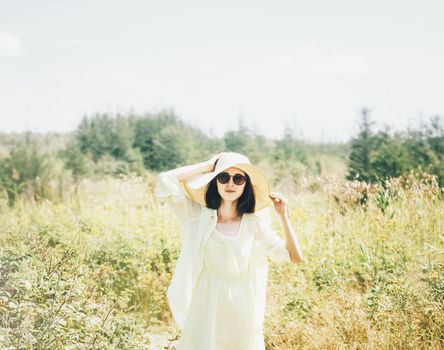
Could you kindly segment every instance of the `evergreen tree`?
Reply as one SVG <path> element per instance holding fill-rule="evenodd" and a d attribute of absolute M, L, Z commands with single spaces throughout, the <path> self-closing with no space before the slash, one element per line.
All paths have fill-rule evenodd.
<path fill-rule="evenodd" d="M 89 154 L 83 154 L 77 141 L 76 140 L 67 145 L 69 146 L 64 150 L 59 154 L 65 161 L 65 167 L 71 170 L 74 178 L 75 183 L 77 184 L 81 177 L 84 176 L 90 175 L 93 169 L 93 163 L 90 158 Z"/>
<path fill-rule="evenodd" d="M 293 162 L 297 161 L 305 165 L 308 165 L 308 158 L 306 153 L 304 143 L 296 139 L 295 133 L 288 123 L 285 125 L 284 134 L 282 138 L 276 141 L 275 145 L 274 158 L 276 160 L 282 160 L 286 162 Z"/>
<path fill-rule="evenodd" d="M 370 109 L 364 108 L 361 112 L 361 118 L 359 122 L 359 132 L 357 136 L 351 140 L 351 152 L 349 156 L 349 160 L 348 173 L 346 177 L 349 181 L 357 178 L 362 181 L 373 181 L 375 177 L 370 158 L 374 145 L 374 141 L 372 129 L 374 122 L 370 120 L 370 115 L 369 117 Z"/>
<path fill-rule="evenodd" d="M 199 142 L 203 136 L 192 128 L 187 126 L 172 112 L 165 111 L 156 115 L 147 115 L 134 121 L 135 129 L 134 147 L 139 150 L 146 168 L 159 171 L 170 169 L 179 165 L 186 163 L 191 159 L 197 159 L 196 154 Z"/>
<path fill-rule="evenodd" d="M 374 136 L 377 144 L 374 151 L 374 156 L 371 163 L 373 173 L 375 178 L 371 178 L 373 182 L 376 178 L 382 180 L 388 177 L 397 177 L 408 172 L 409 170 L 413 168 L 412 160 L 401 135 L 397 135 L 391 138 L 386 132 L 381 132 Z"/>
<path fill-rule="evenodd" d="M 134 136 L 133 131 L 130 127 L 128 119 L 118 114 L 115 118 L 105 114 L 99 116 L 98 114 L 90 119 L 86 117 L 83 118 L 76 132 L 76 138 L 82 153 L 90 153 L 95 163 L 104 155 L 110 155 L 116 159 L 121 160 L 127 160 L 130 156 L 129 154 L 134 142 Z"/>
<path fill-rule="evenodd" d="M 238 125 L 237 130 L 230 130 L 225 133 L 223 137 L 226 151 L 243 153 L 247 155 L 250 153 L 249 149 L 253 140 L 253 138 L 250 131 L 245 124 L 244 118 L 242 115 L 238 117 Z"/>
<path fill-rule="evenodd" d="M 430 172 L 438 176 L 438 181 L 441 188 L 444 188 L 444 125 L 440 115 L 436 115 L 430 118 L 429 123 L 424 126 L 425 131 L 424 132 L 426 140 L 430 150 L 433 152 L 434 156 L 430 163 Z"/>

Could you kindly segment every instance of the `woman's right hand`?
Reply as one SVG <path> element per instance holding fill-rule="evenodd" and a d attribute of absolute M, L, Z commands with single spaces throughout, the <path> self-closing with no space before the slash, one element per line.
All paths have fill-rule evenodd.
<path fill-rule="evenodd" d="M 220 156 L 221 155 L 227 152 L 221 152 L 214 155 L 207 161 L 208 169 L 209 172 L 213 172 L 214 171 L 216 162 Z"/>

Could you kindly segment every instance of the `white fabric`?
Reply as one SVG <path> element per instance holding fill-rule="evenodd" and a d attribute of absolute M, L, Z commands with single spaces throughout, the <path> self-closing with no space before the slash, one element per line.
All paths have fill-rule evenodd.
<path fill-rule="evenodd" d="M 249 256 L 248 252 L 251 248 L 251 241 L 254 235 L 250 235 L 242 228 L 238 235 L 233 237 L 225 236 L 218 232 L 213 231 L 204 250 L 204 260 L 202 272 L 197 282 L 180 341 L 176 348 L 177 350 L 190 349 L 231 349 L 254 350 L 262 349 L 263 333 L 255 314 L 256 308 L 253 286 L 249 280 Z"/>
<path fill-rule="evenodd" d="M 271 220 L 267 220 L 268 215 L 266 211 L 243 215 L 240 236 L 222 238 L 237 240 L 243 243 L 238 246 L 237 254 L 235 247 L 231 247 L 231 256 L 223 249 L 217 252 L 213 251 L 211 258 L 207 254 L 211 249 L 214 239 L 214 234 L 222 235 L 215 231 L 217 220 L 217 211 L 202 206 L 186 196 L 176 177 L 166 173 L 161 173 L 157 179 L 156 195 L 171 208 L 183 224 L 183 240 L 175 270 L 167 292 L 168 299 L 173 316 L 178 327 L 183 330 L 183 338 L 188 340 L 191 334 L 197 332 L 195 328 L 203 319 L 196 318 L 196 311 L 203 308 L 205 312 L 209 312 L 214 306 L 211 300 L 218 295 L 226 299 L 229 288 L 217 289 L 217 284 L 207 278 L 198 278 L 204 275 L 208 277 L 204 266 L 211 266 L 215 271 L 215 264 L 210 265 L 216 254 L 225 257 L 220 266 L 228 269 L 216 271 L 221 274 L 233 274 L 233 270 L 228 267 L 235 265 L 240 275 L 232 275 L 236 281 L 241 275 L 253 296 L 253 304 L 241 303 L 237 300 L 239 306 L 244 305 L 249 310 L 239 309 L 240 313 L 254 311 L 254 317 L 245 321 L 259 335 L 255 338 L 263 342 L 262 329 L 266 300 L 267 273 L 268 269 L 267 257 L 277 262 L 290 262 L 290 256 L 283 239 L 278 236 L 271 226 Z M 207 334 L 199 331 L 198 335 L 202 349 L 211 350 L 233 349 L 234 348 L 215 343 L 215 339 L 222 339 L 214 334 Z M 206 315 L 219 323 L 223 317 L 230 318 L 230 314 L 223 314 L 219 313 Z M 243 294 L 239 294 L 239 298 L 245 300 L 246 289 L 242 289 Z M 190 310 L 190 305 L 194 305 L 190 317 L 189 325 L 187 318 Z M 251 350 L 263 349 L 262 345 L 256 345 Z M 194 344 L 192 350 L 200 349 Z M 191 348 L 184 346 L 182 350 Z M 251 347 L 238 348 L 243 350 Z"/>

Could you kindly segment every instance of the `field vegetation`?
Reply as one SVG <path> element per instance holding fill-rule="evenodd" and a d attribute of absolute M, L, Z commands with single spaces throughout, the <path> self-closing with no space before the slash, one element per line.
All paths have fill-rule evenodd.
<path fill-rule="evenodd" d="M 444 136 L 439 118 L 433 118 L 423 129 L 396 134 L 372 131 L 367 112 L 363 112 L 360 133 L 348 144 L 311 144 L 297 139 L 288 127 L 280 140 L 271 140 L 256 134 L 240 123 L 239 128 L 225 134 L 222 139 L 213 139 L 186 125 L 173 115 L 86 118 L 75 132 L 69 135 L 35 134 L 0 135 L 0 348 L 6 349 L 172 349 L 181 332 L 175 328 L 166 298 L 166 289 L 173 273 L 181 242 L 181 226 L 173 214 L 153 197 L 155 181 L 159 171 L 202 160 L 221 150 L 241 151 L 269 174 L 274 190 L 283 192 L 289 199 L 290 216 L 303 249 L 304 261 L 299 265 L 270 263 L 265 330 L 266 349 L 444 349 L 444 193 L 443 182 Z M 275 229 L 282 237 L 282 229 L 275 219 Z M 162 347 L 153 343 L 160 336 Z"/>

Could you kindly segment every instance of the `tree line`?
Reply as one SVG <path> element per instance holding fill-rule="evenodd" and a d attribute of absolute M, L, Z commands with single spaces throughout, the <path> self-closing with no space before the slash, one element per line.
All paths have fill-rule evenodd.
<path fill-rule="evenodd" d="M 444 187 L 444 127 L 442 119 L 439 115 L 432 116 L 428 121 L 422 123 L 419 128 L 414 129 L 410 128 L 406 131 L 391 133 L 389 126 L 377 132 L 373 130 L 375 122 L 370 119 L 370 109 L 363 108 L 359 124 L 359 134 L 351 140 L 347 179 L 351 180 L 356 179 L 372 183 L 382 181 L 388 177 L 398 177 L 412 170 L 419 171 L 424 171 L 437 176 L 440 187 Z"/>
<path fill-rule="evenodd" d="M 156 113 L 119 115 L 98 114 L 84 117 L 73 133 L 36 135 L 30 132 L 14 135 L 0 134 L 0 190 L 11 205 L 17 196 L 28 189 L 36 197 L 51 197 L 51 191 L 58 191 L 62 195 L 63 183 L 69 181 L 78 182 L 81 178 L 123 174 L 133 172 L 142 175 L 148 171 L 157 172 L 200 161 L 220 151 L 234 151 L 246 154 L 253 163 L 266 163 L 274 172 L 272 178 L 296 183 L 301 175 L 319 175 L 323 171 L 318 154 L 327 152 L 346 155 L 348 166 L 347 180 L 356 179 L 369 182 L 375 182 L 390 176 L 398 176 L 418 167 L 438 176 L 442 187 L 444 176 L 444 132 L 441 118 L 437 115 L 416 129 L 392 134 L 387 130 L 374 132 L 368 109 L 363 109 L 359 124 L 360 131 L 349 143 L 324 145 L 308 143 L 297 138 L 293 130 L 287 125 L 281 139 L 270 139 L 252 130 L 240 118 L 237 129 L 226 131 L 222 137 L 210 137 L 199 129 L 186 124 L 172 111 L 167 110 Z"/>

